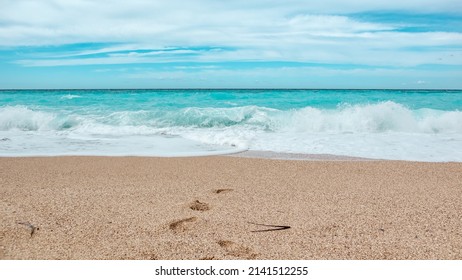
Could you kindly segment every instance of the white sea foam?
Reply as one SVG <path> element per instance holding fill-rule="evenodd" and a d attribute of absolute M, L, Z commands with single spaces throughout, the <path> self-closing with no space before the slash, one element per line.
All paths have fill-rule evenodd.
<path fill-rule="evenodd" d="M 443 111 L 427 109 L 411 110 L 399 104 L 391 102 L 378 103 L 380 104 L 366 105 L 345 106 L 329 110 L 310 107 L 294 110 L 285 111 L 255 106 L 248 106 L 232 108 L 188 108 L 179 110 L 163 111 L 124 111 L 79 115 L 63 112 L 58 113 L 35 110 L 22 106 L 7 106 L 0 109 L 0 131 L 15 129 L 32 131 L 37 130 L 88 130 L 103 131 L 107 134 L 122 132 L 127 133 L 150 133 L 161 128 L 171 128 L 175 127 L 190 128 L 218 128 L 237 127 L 241 126 L 245 129 L 260 130 L 275 132 L 308 132 L 313 133 L 324 132 L 353 133 L 362 132 L 377 133 L 393 131 L 401 132 L 438 133 L 462 133 L 462 111 Z"/>
<path fill-rule="evenodd" d="M 66 94 L 68 95 L 61 96 L 60 99 L 63 100 L 68 100 L 77 98 L 81 98 L 83 96 L 71 94 Z"/>
<path fill-rule="evenodd" d="M 39 111 L 35 111 L 31 110 L 26 107 L 22 106 L 9 106 L 0 108 L 0 131 L 16 130 L 27 131 L 52 130 L 57 130 L 57 126 L 55 114 Z"/>
<path fill-rule="evenodd" d="M 425 133 L 448 132 L 455 132 L 462 133 L 462 112 L 454 111 L 450 112 L 424 109 L 413 111 L 399 104 L 391 102 L 379 103 L 381 104 L 367 105 L 346 106 L 333 110 L 322 110 L 310 107 L 293 111 L 281 121 L 279 131 L 304 132 L 318 133 L 320 132 L 355 133 L 362 132 L 377 133 L 393 131 L 400 132 L 418 132 Z"/>
<path fill-rule="evenodd" d="M 0 108 L 0 136 L 12 140 L 0 143 L 0 155 L 53 155 L 57 154 L 140 155 L 155 155 L 164 156 L 219 153 L 223 153 L 246 149 L 280 152 L 305 153 L 319 154 L 323 153 L 374 158 L 432 161 L 462 161 L 462 112 L 427 109 L 412 110 L 400 104 L 392 102 L 360 105 L 343 105 L 333 109 L 322 109 L 310 107 L 285 111 L 255 106 L 246 106 L 230 108 L 200 108 L 194 107 L 175 110 L 163 110 L 157 109 L 133 111 L 86 111 L 78 114 L 74 111 L 49 111 L 21 106 L 8 106 Z"/>

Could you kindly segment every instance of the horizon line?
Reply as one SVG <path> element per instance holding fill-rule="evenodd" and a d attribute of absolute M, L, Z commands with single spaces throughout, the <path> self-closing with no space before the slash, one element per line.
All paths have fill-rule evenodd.
<path fill-rule="evenodd" d="M 462 88 L 283 88 L 285 87 L 277 88 L 232 88 L 234 87 L 226 88 L 228 87 L 220 88 L 198 88 L 192 87 L 190 88 L 3 88 L 5 89 L 0 88 L 0 91 L 23 91 L 32 90 L 55 91 L 69 91 L 102 90 L 110 91 L 133 90 L 166 90 L 164 91 L 173 90 L 419 90 L 436 91 L 440 90 L 445 91 L 458 91 L 462 90 Z"/>

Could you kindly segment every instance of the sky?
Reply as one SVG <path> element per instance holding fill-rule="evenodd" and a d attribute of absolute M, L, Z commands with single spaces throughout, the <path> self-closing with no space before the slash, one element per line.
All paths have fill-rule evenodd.
<path fill-rule="evenodd" d="M 98 0 L 0 0 L 0 89 L 66 88 L 75 89 L 98 88 L 393 88 L 462 89 L 462 0 L 392 0 L 382 1 L 360 0 L 341 1 L 249 0 L 218 1 L 214 0 Z"/>

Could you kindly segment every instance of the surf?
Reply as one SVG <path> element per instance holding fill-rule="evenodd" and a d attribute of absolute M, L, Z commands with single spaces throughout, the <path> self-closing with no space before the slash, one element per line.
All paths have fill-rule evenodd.
<path fill-rule="evenodd" d="M 71 93 L 57 91 L 0 92 L 0 135 L 11 140 L 0 144 L 0 156 L 45 155 L 147 155 L 166 156 L 226 154 L 249 149 L 254 150 L 308 154 L 324 153 L 374 158 L 434 161 L 462 161 L 462 154 L 456 151 L 462 150 L 462 104 L 457 103 L 461 92 L 370 91 L 252 91 L 217 91 L 122 91 L 115 93 L 104 91 L 78 91 Z"/>

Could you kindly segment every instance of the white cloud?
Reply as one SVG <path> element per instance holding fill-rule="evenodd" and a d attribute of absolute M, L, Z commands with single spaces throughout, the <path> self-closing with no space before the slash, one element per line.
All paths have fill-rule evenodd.
<path fill-rule="evenodd" d="M 88 42 L 116 42 L 124 44 L 92 50 L 46 54 L 40 59 L 23 59 L 17 63 L 27 66 L 42 66 L 143 63 L 186 61 L 207 62 L 237 60 L 275 60 L 329 63 L 348 63 L 382 65 L 412 65 L 438 63 L 451 64 L 462 64 L 461 48 L 453 50 L 453 59 L 439 60 L 450 55 L 447 51 L 431 47 L 451 45 L 462 46 L 462 33 L 452 32 L 405 33 L 395 31 L 403 23 L 379 23 L 363 21 L 350 17 L 345 14 L 369 11 L 378 11 L 447 12 L 462 11 L 462 1 L 458 0 L 399 0 L 380 1 L 360 0 L 345 1 L 247 0 L 223 1 L 201 0 L 190 1 L 176 0 L 162 1 L 138 0 L 126 1 L 102 0 L 98 1 L 82 0 L 2 0 L 0 12 L 0 45 L 6 46 L 43 45 L 55 45 Z M 192 50 L 168 50 L 173 46 L 226 46 L 232 49 L 212 52 L 199 52 Z M 429 48 L 423 53 L 410 50 L 410 48 Z M 105 57 L 84 58 L 79 56 L 100 54 Z M 177 57 L 184 52 L 196 55 L 193 57 Z M 152 49 L 152 52 L 137 52 L 142 49 Z"/>
<path fill-rule="evenodd" d="M 47 66 L 91 65 L 100 64 L 104 65 L 115 64 L 186 62 L 258 61 L 285 61 L 319 63 L 340 64 L 357 64 L 383 66 L 408 67 L 425 64 L 462 65 L 462 52 L 459 48 L 449 51 L 443 48 L 433 48 L 441 45 L 454 44 L 462 45 L 462 34 L 454 33 L 439 33 L 435 32 L 419 33 L 373 32 L 375 33 L 362 33 L 356 37 L 353 33 L 347 38 L 337 38 L 318 36 L 300 38 L 295 35 L 288 35 L 278 38 L 263 38 L 255 40 L 253 45 L 249 44 L 235 49 L 215 49 L 205 50 L 183 49 L 174 50 L 170 49 L 140 52 L 136 50 L 152 49 L 147 45 L 131 45 L 87 51 L 59 56 L 52 55 L 48 58 L 23 59 L 15 62 L 24 66 L 40 67 Z M 85 54 L 105 54 L 105 57 L 85 57 Z M 430 48 L 424 52 L 412 50 L 416 48 L 424 49 Z"/>
<path fill-rule="evenodd" d="M 462 8 L 460 1 L 447 0 L 369 1 L 274 1 L 252 0 L 222 1 L 200 0 L 193 1 L 173 0 L 166 1 L 134 0 L 130 1 L 114 0 L 91 1 L 87 0 L 3 0 L 0 15 L 3 23 L 0 29 L 0 45 L 17 45 L 56 44 L 82 42 L 157 42 L 161 45 L 180 45 L 225 43 L 226 45 L 251 43 L 253 37 L 286 35 L 289 30 L 293 35 L 297 32 L 315 34 L 347 34 L 351 32 L 360 32 L 390 29 L 394 26 L 355 21 L 343 16 L 331 16 L 336 14 L 386 9 L 420 11 L 425 10 L 454 12 L 456 6 Z"/>

